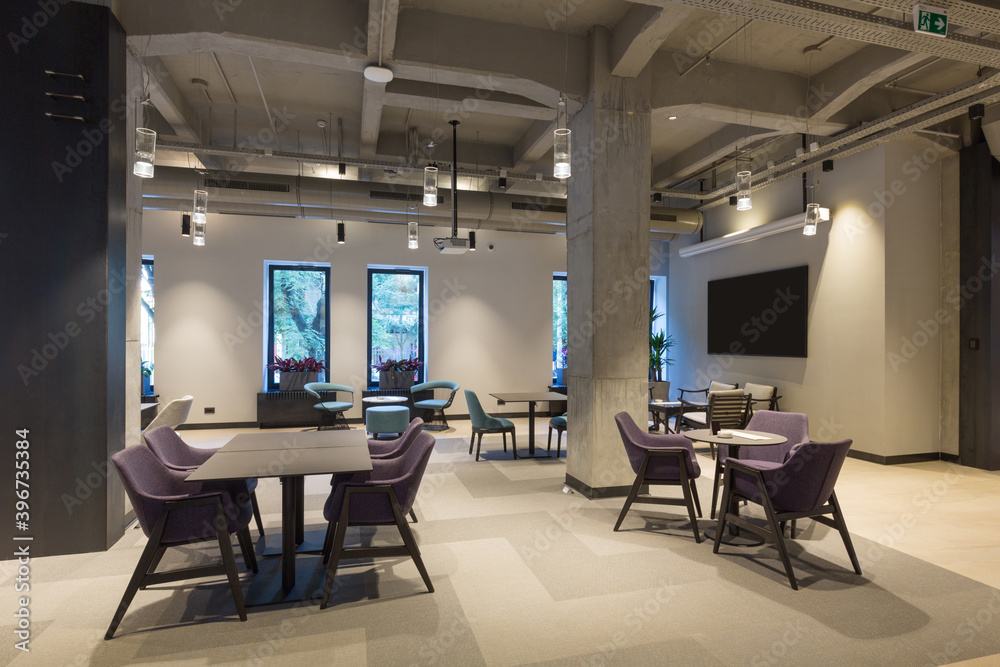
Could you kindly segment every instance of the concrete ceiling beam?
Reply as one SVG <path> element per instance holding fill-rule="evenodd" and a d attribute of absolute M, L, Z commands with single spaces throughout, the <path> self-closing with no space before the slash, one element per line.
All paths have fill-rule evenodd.
<path fill-rule="evenodd" d="M 633 4 L 612 30 L 610 67 L 612 75 L 622 77 L 635 77 L 640 73 L 671 33 L 681 25 L 693 11 L 691 8 L 669 4 L 661 7 L 638 4 Z"/>
<path fill-rule="evenodd" d="M 484 89 L 474 90 L 462 87 L 434 85 L 430 83 L 395 79 L 386 86 L 386 105 L 440 112 L 448 116 L 462 116 L 474 113 L 485 113 L 524 118 L 534 120 L 554 120 L 556 116 L 556 109 L 540 105 L 522 97 L 500 91 Z"/>
<path fill-rule="evenodd" d="M 362 96 L 362 105 L 360 139 L 360 156 L 369 158 L 374 157 L 377 149 L 383 109 L 386 102 L 386 84 L 365 80 Z"/>
<path fill-rule="evenodd" d="M 553 133 L 555 129 L 555 122 L 536 121 L 527 129 L 514 146 L 513 153 L 514 171 L 525 171 L 543 157 L 553 147 Z"/>
<path fill-rule="evenodd" d="M 836 63 L 812 78 L 806 104 L 808 111 L 811 115 L 810 123 L 824 123 L 879 83 L 916 65 L 927 59 L 926 55 L 871 44 Z"/>
<path fill-rule="evenodd" d="M 665 187 L 668 182 L 688 177 L 697 174 L 736 150 L 740 150 L 749 144 L 764 138 L 783 135 L 785 131 L 756 127 L 747 128 L 739 125 L 730 125 L 657 165 L 652 168 L 652 183 L 654 188 Z"/>
<path fill-rule="evenodd" d="M 152 57 L 143 61 L 150 100 L 169 125 L 173 128 L 175 135 L 179 140 L 203 143 L 197 115 L 187 101 L 166 67 L 160 58 Z"/>
<path fill-rule="evenodd" d="M 391 62 L 394 56 L 397 30 L 399 5 L 398 0 L 368 0 L 367 55 L 371 63 L 386 62 Z"/>

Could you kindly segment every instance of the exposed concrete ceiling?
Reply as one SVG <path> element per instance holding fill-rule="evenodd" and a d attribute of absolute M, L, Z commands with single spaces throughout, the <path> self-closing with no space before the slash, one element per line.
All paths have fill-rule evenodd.
<path fill-rule="evenodd" d="M 509 0 L 298 0 L 294 3 L 184 0 L 122 2 L 119 16 L 148 72 L 149 90 L 165 140 L 201 146 L 242 146 L 288 153 L 338 156 L 415 167 L 451 159 L 451 118 L 459 118 L 459 161 L 482 172 L 551 173 L 551 136 L 559 93 L 565 93 L 572 114 L 586 101 L 590 34 L 596 25 L 611 30 L 611 71 L 630 77 L 648 67 L 653 78 L 652 188 L 726 178 L 739 154 L 780 163 L 793 155 L 806 133 L 821 143 L 976 78 L 982 65 L 1000 64 L 999 11 L 975 2 L 949 0 L 953 24 L 946 40 L 917 36 L 907 27 L 909 3 L 901 0 L 802 2 L 798 0 Z M 292 174 L 304 169 L 295 161 L 268 160 L 249 166 L 236 155 L 191 150 L 188 155 L 163 152 L 164 163 Z M 395 73 L 388 85 L 369 81 L 361 74 L 366 66 L 381 63 Z M 360 167 L 357 178 L 385 179 L 384 169 Z M 963 132 L 960 113 L 934 127 Z"/>

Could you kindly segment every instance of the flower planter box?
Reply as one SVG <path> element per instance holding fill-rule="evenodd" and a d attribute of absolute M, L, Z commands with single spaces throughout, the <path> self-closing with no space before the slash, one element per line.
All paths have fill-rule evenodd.
<path fill-rule="evenodd" d="M 408 390 L 414 385 L 414 372 L 386 371 L 380 371 L 379 376 L 379 389 L 403 389 Z"/>
<path fill-rule="evenodd" d="M 293 391 L 302 390 L 305 384 L 318 381 L 318 372 L 296 371 L 282 371 L 280 374 L 280 391 Z"/>

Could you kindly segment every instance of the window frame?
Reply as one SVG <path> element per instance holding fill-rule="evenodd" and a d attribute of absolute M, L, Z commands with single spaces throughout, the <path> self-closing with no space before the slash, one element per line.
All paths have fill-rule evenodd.
<path fill-rule="evenodd" d="M 267 329 L 264 365 L 265 392 L 280 391 L 280 379 L 276 383 L 273 372 L 266 367 L 275 361 L 274 348 L 275 341 L 274 332 L 274 309 L 273 305 L 274 285 L 274 275 L 276 270 L 289 270 L 322 272 L 326 279 L 324 300 L 325 306 L 324 328 L 325 332 L 325 379 L 329 382 L 330 374 L 330 353 L 331 343 L 330 334 L 331 270 L 329 265 L 322 265 L 299 263 L 267 262 L 266 294 L 265 295 L 268 315 L 267 320 Z"/>
<path fill-rule="evenodd" d="M 367 270 L 367 309 L 366 378 L 369 388 L 378 381 L 372 379 L 372 282 L 374 274 L 414 275 L 419 277 L 418 342 L 418 357 L 423 363 L 417 372 L 417 383 L 423 383 L 426 378 L 427 365 L 425 341 L 427 336 L 426 297 L 427 273 L 426 269 L 411 267 L 369 266 Z"/>

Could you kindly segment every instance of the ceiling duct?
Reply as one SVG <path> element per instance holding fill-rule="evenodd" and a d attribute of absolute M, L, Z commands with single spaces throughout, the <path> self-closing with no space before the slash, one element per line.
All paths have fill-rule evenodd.
<path fill-rule="evenodd" d="M 422 187 L 372 182 L 275 175 L 255 174 L 232 180 L 222 173 L 210 173 L 203 181 L 195 171 L 181 168 L 159 167 L 156 178 L 144 183 L 143 208 L 184 211 L 190 207 L 190 191 L 203 186 L 209 191 L 210 211 L 268 216 L 342 219 L 398 223 L 405 223 L 407 202 L 422 202 Z M 565 231 L 566 211 L 564 200 L 544 197 L 462 190 L 459 218 L 463 226 L 504 231 L 559 233 Z M 652 205 L 650 212 L 652 238 L 663 239 L 670 235 L 696 233 L 701 229 L 703 215 L 699 210 L 670 208 Z M 419 222 L 446 227 L 451 223 L 451 193 L 443 190 L 437 207 L 419 206 Z"/>

